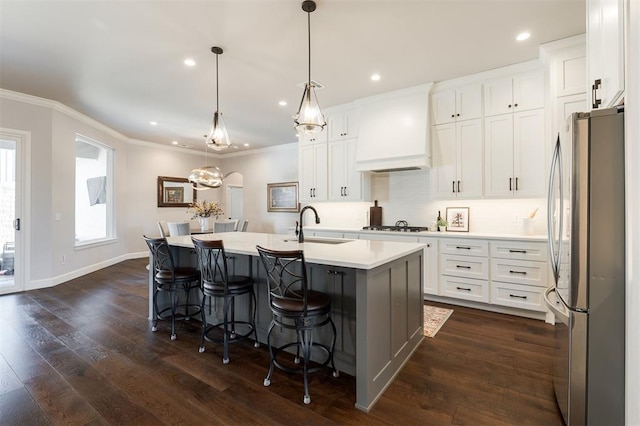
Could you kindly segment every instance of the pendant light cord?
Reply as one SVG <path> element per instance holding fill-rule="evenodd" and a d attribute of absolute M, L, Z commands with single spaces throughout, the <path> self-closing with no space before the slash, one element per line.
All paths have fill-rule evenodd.
<path fill-rule="evenodd" d="M 310 21 L 310 13 L 312 12 L 307 12 L 308 18 L 308 83 L 310 87 L 311 85 L 311 42 Z"/>
<path fill-rule="evenodd" d="M 219 110 L 219 86 L 218 77 L 219 73 L 218 66 L 218 59 L 219 55 L 220 54 L 216 53 L 216 112 L 220 111 Z"/>

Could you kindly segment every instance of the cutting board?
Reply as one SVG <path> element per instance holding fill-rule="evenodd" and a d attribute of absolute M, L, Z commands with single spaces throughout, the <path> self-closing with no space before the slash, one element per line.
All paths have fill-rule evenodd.
<path fill-rule="evenodd" d="M 378 201 L 376 200 L 375 199 L 374 206 L 370 207 L 370 215 L 369 213 L 370 225 L 368 226 L 382 226 L 382 207 L 378 206 Z"/>

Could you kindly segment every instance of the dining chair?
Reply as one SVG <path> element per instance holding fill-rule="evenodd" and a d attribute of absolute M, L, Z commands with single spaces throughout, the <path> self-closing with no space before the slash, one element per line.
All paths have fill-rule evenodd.
<path fill-rule="evenodd" d="M 223 232 L 232 232 L 234 229 L 234 222 L 215 222 L 214 225 L 214 232 L 218 233 Z"/>
<path fill-rule="evenodd" d="M 190 222 L 168 222 L 167 224 L 169 231 L 169 236 L 190 235 L 191 233 L 190 226 Z"/>
<path fill-rule="evenodd" d="M 247 230 L 248 225 L 249 221 L 248 220 L 244 220 L 242 224 L 242 226 L 240 230 L 242 232 L 246 232 Z"/>
<path fill-rule="evenodd" d="M 160 232 L 160 236 L 164 238 L 168 237 L 170 235 L 168 227 L 166 221 L 158 221 L 158 227 Z"/>

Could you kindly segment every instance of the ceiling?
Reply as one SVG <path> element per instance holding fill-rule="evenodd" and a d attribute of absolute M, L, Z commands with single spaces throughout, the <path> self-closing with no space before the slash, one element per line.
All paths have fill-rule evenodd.
<path fill-rule="evenodd" d="M 215 56 L 210 47 L 221 46 L 225 53 L 219 57 L 220 105 L 232 142 L 242 150 L 296 142 L 292 118 L 303 94 L 298 84 L 307 79 L 307 17 L 298 0 L 118 1 L 0 1 L 0 88 L 55 100 L 97 120 L 130 138 L 162 144 L 176 143 L 202 151 L 215 106 Z M 317 92 L 323 109 L 371 95 L 424 83 L 449 79 L 537 58 L 539 44 L 585 32 L 585 0 L 317 0 L 317 10 L 311 14 L 312 78 L 326 86 Z M 516 34 L 529 30 L 532 38 L 523 42 L 515 41 Z M 197 64 L 189 68 L 182 61 L 191 57 Z M 379 72 L 381 79 L 374 83 L 369 75 Z M 277 105 L 281 99 L 289 103 L 284 107 Z"/>

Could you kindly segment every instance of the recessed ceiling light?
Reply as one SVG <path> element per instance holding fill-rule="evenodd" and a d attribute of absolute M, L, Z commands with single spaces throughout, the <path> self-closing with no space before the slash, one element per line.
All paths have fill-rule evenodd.
<path fill-rule="evenodd" d="M 287 104 L 287 102 L 283 100 L 282 100 L 277 103 L 281 106 L 286 106 Z"/>
<path fill-rule="evenodd" d="M 380 74 L 376 73 L 375 73 L 373 74 L 372 74 L 370 78 L 371 78 L 372 81 L 379 81 L 381 78 Z"/>
<path fill-rule="evenodd" d="M 178 145 L 180 143 L 177 141 L 172 141 L 171 143 L 174 145 Z"/>
<path fill-rule="evenodd" d="M 517 41 L 522 41 L 526 40 L 530 37 L 530 33 L 526 32 L 521 32 L 516 38 Z"/>
<path fill-rule="evenodd" d="M 150 122 L 149 124 L 153 126 L 156 126 L 158 123 L 155 121 L 150 121 Z"/>
<path fill-rule="evenodd" d="M 244 147 L 248 147 L 251 145 L 248 143 L 244 143 L 243 145 Z"/>
<path fill-rule="evenodd" d="M 192 67 L 196 65 L 196 63 L 192 58 L 188 58 L 184 60 L 184 64 L 187 66 Z"/>

